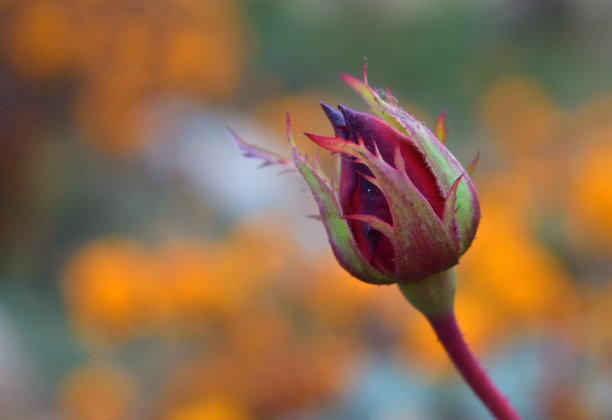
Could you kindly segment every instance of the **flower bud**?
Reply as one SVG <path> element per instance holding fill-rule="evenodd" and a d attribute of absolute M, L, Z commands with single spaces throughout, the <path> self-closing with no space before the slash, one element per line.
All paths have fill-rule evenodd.
<path fill-rule="evenodd" d="M 383 96 L 368 85 L 364 64 L 363 82 L 345 74 L 340 76 L 368 102 L 375 115 L 358 112 L 340 105 L 335 109 L 326 104 L 320 103 L 334 130 L 334 137 L 306 133 L 307 137 L 322 148 L 340 155 L 341 160 L 339 181 L 337 186 L 318 169 L 314 168 L 300 152 L 292 138 L 289 120 L 287 116 L 287 131 L 292 150 L 293 163 L 308 184 L 316 201 L 336 258 L 343 267 L 360 280 L 373 284 L 409 283 L 421 280 L 454 267 L 473 241 L 480 217 L 478 199 L 469 175 L 478 158 L 465 171 L 444 145 L 447 131 L 444 126 L 444 113 L 438 120 L 435 135 L 412 116 L 399 107 L 388 89 Z M 232 136 L 246 156 L 264 159 L 263 166 L 271 164 L 288 165 L 287 161 L 256 147 L 248 145 L 230 131 Z"/>
<path fill-rule="evenodd" d="M 310 166 L 294 145 L 293 154 L 294 163 L 311 188 L 317 202 L 335 254 L 341 265 L 359 279 L 373 283 L 405 283 L 420 280 L 445 270 L 457 264 L 461 255 L 468 249 L 475 235 L 480 216 L 479 204 L 474 187 L 468 175 L 444 145 L 445 130 L 442 115 L 436 130 L 438 137 L 397 105 L 388 90 L 385 99 L 368 85 L 364 69 L 364 82 L 346 75 L 341 77 L 368 101 L 377 116 L 361 113 L 340 105 L 337 110 L 325 104 L 321 104 L 334 129 L 335 137 L 306 134 L 316 144 L 341 156 L 339 185 L 335 189 L 322 173 Z"/>

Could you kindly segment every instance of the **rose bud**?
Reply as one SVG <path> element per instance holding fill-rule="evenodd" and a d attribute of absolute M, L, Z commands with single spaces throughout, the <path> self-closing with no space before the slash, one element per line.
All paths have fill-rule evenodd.
<path fill-rule="evenodd" d="M 325 104 L 321 104 L 334 129 L 335 138 L 306 133 L 306 136 L 320 146 L 341 156 L 339 185 L 337 189 L 318 171 L 309 165 L 294 145 L 293 152 L 294 163 L 309 185 L 316 199 L 335 254 L 340 264 L 357 278 L 370 283 L 411 282 L 425 278 L 456 265 L 473 240 L 480 217 L 479 204 L 473 184 L 465 171 L 444 145 L 446 131 L 442 116 L 438 122 L 437 137 L 421 123 L 397 106 L 389 91 L 386 101 L 375 91 L 368 86 L 365 71 L 363 83 L 345 74 L 341 77 L 368 101 L 379 117 L 355 111 L 340 105 L 338 111 Z"/>
<path fill-rule="evenodd" d="M 398 106 L 388 89 L 385 99 L 368 85 L 364 67 L 364 82 L 347 75 L 341 76 L 346 83 L 362 95 L 377 116 L 355 111 L 340 105 L 337 110 L 325 104 L 321 104 L 334 130 L 334 138 L 306 133 L 307 137 L 321 147 L 341 156 L 340 175 L 337 188 L 321 171 L 311 166 L 297 148 L 291 135 L 288 118 L 288 136 L 292 147 L 293 163 L 310 187 L 316 200 L 335 255 L 341 265 L 354 276 L 363 281 L 376 284 L 407 283 L 417 281 L 453 267 L 472 242 L 478 225 L 480 214 L 478 201 L 474 187 L 467 173 L 444 145 L 446 133 L 443 114 L 438 121 L 435 135 L 413 117 Z M 247 156 L 264 158 L 264 165 L 281 161 L 275 156 L 265 157 L 265 151 L 242 142 L 234 133 L 231 134 Z M 476 159 L 468 169 L 468 173 L 476 163 Z"/>

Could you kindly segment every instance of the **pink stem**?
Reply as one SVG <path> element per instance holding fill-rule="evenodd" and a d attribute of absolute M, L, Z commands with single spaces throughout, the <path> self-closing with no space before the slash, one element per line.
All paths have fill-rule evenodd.
<path fill-rule="evenodd" d="M 499 391 L 474 357 L 467 346 L 459 328 L 453 311 L 448 314 L 438 317 L 433 317 L 428 319 L 446 352 L 469 386 L 495 417 L 500 420 L 520 420 L 520 418 L 508 401 Z"/>

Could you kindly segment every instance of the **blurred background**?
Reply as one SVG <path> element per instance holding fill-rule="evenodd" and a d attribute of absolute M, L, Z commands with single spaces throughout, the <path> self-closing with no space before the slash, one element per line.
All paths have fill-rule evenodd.
<path fill-rule="evenodd" d="M 458 378 L 422 318 L 400 296 L 396 288 L 364 285 L 337 268 L 320 222 L 306 217 L 317 212 L 312 198 L 296 174 L 279 175 L 277 168 L 256 169 L 259 163 L 243 158 L 227 136 L 226 124 L 249 142 L 289 155 L 284 133 L 284 112 L 290 109 L 298 141 L 312 158 L 315 152 L 301 133 L 333 134 L 318 104 L 320 100 L 366 110 L 357 95 L 339 81 L 338 71 L 358 76 L 366 56 L 371 85 L 391 88 L 402 106 L 430 125 L 447 109 L 448 146 L 465 166 L 479 150 L 482 156 L 473 177 L 480 196 L 483 216 L 476 240 L 458 267 L 457 312 L 467 341 L 503 391 L 527 419 L 612 419 L 612 100 L 612 3 L 605 0 L 380 0 L 4 0 L 0 0 L 0 418 L 4 420 L 49 419 L 90 420 L 150 419 L 161 420 L 485 419 L 489 416 Z"/>

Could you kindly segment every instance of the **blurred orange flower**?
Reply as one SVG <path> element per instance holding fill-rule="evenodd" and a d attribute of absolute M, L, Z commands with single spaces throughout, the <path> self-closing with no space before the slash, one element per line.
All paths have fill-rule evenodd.
<path fill-rule="evenodd" d="M 539 84 L 522 76 L 515 76 L 502 79 L 488 88 L 483 94 L 480 107 L 483 124 L 494 140 L 499 142 L 504 152 L 509 152 L 512 158 L 531 152 L 542 151 L 542 147 L 554 140 L 554 135 L 558 129 L 561 118 L 561 112 Z"/>
<path fill-rule="evenodd" d="M 12 9 L 12 18 L 2 32 L 2 50 L 7 59 L 20 74 L 29 79 L 43 79 L 54 78 L 68 71 L 73 64 L 75 23 L 68 3 L 49 0 L 35 0 L 27 2 L 22 2 L 19 6 Z"/>
<path fill-rule="evenodd" d="M 61 80 L 73 81 L 77 85 L 75 107 L 76 121 L 85 139 L 104 152 L 119 155 L 132 153 L 140 147 L 138 120 L 139 110 L 147 99 L 168 93 L 177 93 L 208 101 L 224 100 L 232 95 L 239 82 L 247 52 L 244 44 L 246 27 L 235 0 L 151 0 L 137 7 L 130 2 L 98 0 L 85 1 L 65 0 L 35 0 L 31 2 L 22 2 L 6 9 L 8 25 L 0 31 L 2 36 L 1 51 L 14 71 L 25 78 L 52 83 Z"/>
<path fill-rule="evenodd" d="M 117 238 L 109 238 L 96 241 L 86 246 L 73 256 L 67 267 L 64 277 L 64 294 L 72 319 L 79 334 L 88 340 L 95 342 L 101 339 L 122 340 L 137 332 L 141 328 L 144 312 L 144 304 L 141 292 L 157 275 L 155 267 L 151 265 L 148 253 L 142 246 L 130 240 Z"/>
<path fill-rule="evenodd" d="M 228 341 L 223 340 L 199 357 L 185 362 L 168 381 L 161 400 L 164 407 L 174 407 L 197 396 L 222 394 L 231 398 L 262 418 L 278 418 L 300 410 L 330 397 L 340 387 L 347 356 L 351 355 L 350 347 L 340 338 L 314 335 L 310 337 L 299 334 L 297 327 L 282 319 L 288 315 L 268 310 L 262 315 L 261 310 L 250 313 L 250 320 L 245 319 L 237 320 L 230 325 Z"/>
<path fill-rule="evenodd" d="M 568 220 L 572 236 L 576 243 L 588 253 L 600 256 L 609 256 L 612 246 L 612 125 L 601 125 L 585 134 L 579 139 L 586 146 L 575 162 L 567 196 Z"/>
<path fill-rule="evenodd" d="M 163 420 L 248 420 L 253 418 L 241 406 L 231 399 L 220 395 L 216 395 L 203 398 L 175 407 L 167 414 L 160 418 Z"/>
<path fill-rule="evenodd" d="M 464 309 L 468 314 L 474 306 L 474 299 L 470 299 L 469 295 L 479 296 L 477 300 L 483 306 L 477 313 L 486 313 L 493 318 L 497 317 L 496 322 L 487 329 L 479 331 L 479 326 L 466 324 L 464 328 L 467 335 L 482 333 L 486 336 L 499 338 L 508 333 L 508 328 L 518 326 L 524 331 L 528 329 L 537 333 L 544 327 L 567 326 L 564 322 L 568 320 L 576 309 L 575 291 L 571 285 L 568 274 L 554 256 L 537 241 L 529 230 L 526 219 L 517 216 L 513 208 L 506 205 L 507 201 L 512 201 L 512 196 L 504 195 L 504 203 L 500 202 L 497 193 L 480 193 L 485 211 L 478 236 L 470 253 L 465 256 L 458 268 L 458 277 L 461 282 L 457 297 L 458 317 L 461 318 Z M 463 305 L 464 293 L 469 305 Z"/>
<path fill-rule="evenodd" d="M 180 325 L 183 332 L 204 328 L 225 318 L 239 314 L 253 302 L 257 302 L 258 297 L 290 262 L 291 248 L 282 237 L 275 238 L 266 227 L 268 222 L 261 221 L 255 226 L 239 226 L 226 240 L 215 243 L 204 243 L 186 240 L 171 240 L 154 249 L 148 249 L 136 241 L 120 238 L 101 238 L 90 243 L 74 254 L 68 263 L 64 275 L 64 294 L 72 319 L 80 336 L 90 342 L 119 342 L 144 333 L 177 331 L 176 325 Z"/>

